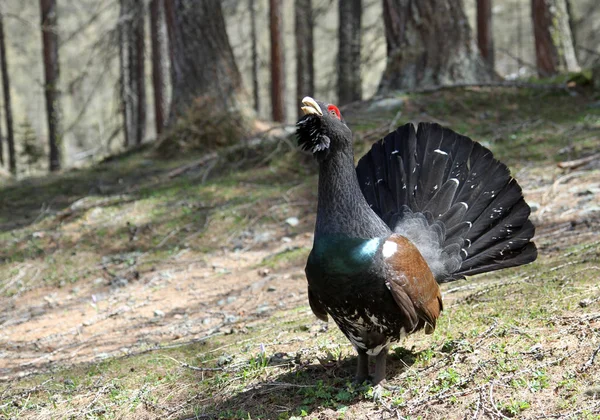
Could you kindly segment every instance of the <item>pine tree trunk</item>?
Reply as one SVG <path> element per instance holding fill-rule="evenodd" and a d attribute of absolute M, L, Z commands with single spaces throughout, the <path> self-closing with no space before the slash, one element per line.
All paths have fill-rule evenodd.
<path fill-rule="evenodd" d="M 285 97 L 285 63 L 283 39 L 283 28 L 281 4 L 281 0 L 269 0 L 270 10 L 269 18 L 270 20 L 271 60 L 271 89 L 272 117 L 274 121 L 285 122 L 286 117 L 284 95 Z"/>
<path fill-rule="evenodd" d="M 542 77 L 552 76 L 561 73 L 580 70 L 576 56 L 569 21 L 566 0 L 531 0 L 531 11 L 535 42 L 537 73 Z"/>
<path fill-rule="evenodd" d="M 312 0 L 295 0 L 295 29 L 296 51 L 296 81 L 298 117 L 302 117 L 303 113 L 299 105 L 302 99 L 306 96 L 314 96 L 314 46 L 313 31 Z"/>
<path fill-rule="evenodd" d="M 140 145 L 143 141 L 145 137 L 146 119 L 146 100 L 145 77 L 145 32 L 144 23 L 145 19 L 144 0 L 135 0 L 134 5 L 134 14 L 133 18 L 134 34 L 135 41 L 133 55 L 133 62 L 135 78 L 136 106 L 135 114 L 136 124 L 136 145 Z"/>
<path fill-rule="evenodd" d="M 477 39 L 480 52 L 484 60 L 487 64 L 492 71 L 495 66 L 495 58 L 493 34 L 492 15 L 492 0 L 477 0 Z"/>
<path fill-rule="evenodd" d="M 10 89 L 10 84 L 5 39 L 3 23 L 3 17 L 0 13 L 0 54 L 4 100 L 6 123 L 7 137 L 6 135 L 9 159 L 9 168 L 11 173 L 15 175 L 17 170 L 16 165 L 16 157 L 14 137 L 11 96 Z M 3 162 L 2 151 L 0 147 L 0 158 Z"/>
<path fill-rule="evenodd" d="M 260 111 L 260 103 L 259 80 L 259 72 L 258 49 L 258 41 L 256 23 L 256 0 L 249 0 L 250 20 L 251 30 L 250 34 L 251 40 L 252 78 L 252 87 L 254 108 L 257 115 Z"/>
<path fill-rule="evenodd" d="M 338 62 L 338 100 L 341 105 L 362 99 L 361 75 L 360 73 L 361 57 L 361 19 L 362 9 L 361 0 L 345 0 L 339 2 L 339 39 Z"/>
<path fill-rule="evenodd" d="M 243 112 L 247 101 L 242 82 L 227 35 L 220 0 L 204 0 L 200 2 L 192 0 L 166 0 L 166 12 L 171 56 L 172 102 L 171 100 L 170 120 L 184 115 L 190 106 L 201 102 L 210 105 L 212 111 L 226 113 L 233 110 Z"/>
<path fill-rule="evenodd" d="M 48 125 L 49 155 L 49 167 L 50 171 L 58 171 L 61 167 L 62 155 L 61 151 L 62 145 L 61 111 L 60 102 L 59 73 L 58 33 L 56 0 L 40 0 L 43 49 L 44 70 L 45 76 L 45 89 L 46 105 Z"/>
<path fill-rule="evenodd" d="M 461 83 L 476 83 L 490 81 L 493 77 L 492 72 L 485 64 L 472 38 L 469 24 L 465 14 L 462 0 L 383 0 L 385 30 L 387 45 L 387 64 L 379 86 L 379 94 L 395 90 L 412 90 L 428 87 Z"/>
<path fill-rule="evenodd" d="M 134 111 L 134 94 L 131 89 L 132 81 L 133 77 L 131 65 L 131 55 L 133 39 L 131 20 L 131 0 L 120 0 L 119 27 L 119 48 L 120 70 L 120 96 L 124 135 L 124 147 L 128 147 L 133 143 L 135 136 Z"/>
<path fill-rule="evenodd" d="M 144 52 L 144 0 L 120 0 L 119 33 L 119 52 L 121 72 L 120 82 L 124 135 L 124 146 L 129 147 L 135 144 L 139 144 L 143 141 L 145 134 L 145 120 L 146 108 Z"/>
<path fill-rule="evenodd" d="M 152 59 L 152 76 L 154 96 L 155 122 L 157 138 L 163 131 L 167 106 L 165 93 L 166 85 L 166 61 L 163 55 L 166 44 L 166 31 L 164 27 L 165 18 L 164 13 L 164 6 L 162 0 L 151 0 L 150 5 L 150 23 L 151 37 Z"/>

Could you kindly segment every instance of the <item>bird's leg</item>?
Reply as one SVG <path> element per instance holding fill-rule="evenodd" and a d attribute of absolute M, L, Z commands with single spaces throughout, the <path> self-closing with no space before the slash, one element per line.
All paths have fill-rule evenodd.
<path fill-rule="evenodd" d="M 376 357 L 375 362 L 375 372 L 372 381 L 373 385 L 377 385 L 383 381 L 385 381 L 386 369 L 386 359 L 388 351 L 388 347 L 384 347 Z"/>
<path fill-rule="evenodd" d="M 357 347 L 358 357 L 356 376 L 354 380 L 355 383 L 360 384 L 367 380 L 369 376 L 368 356 L 366 350 L 358 349 Z"/>

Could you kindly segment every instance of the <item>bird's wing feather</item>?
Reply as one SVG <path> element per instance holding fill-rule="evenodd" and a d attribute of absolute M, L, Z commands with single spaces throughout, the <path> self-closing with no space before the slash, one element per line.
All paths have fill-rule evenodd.
<path fill-rule="evenodd" d="M 401 309 L 410 325 L 408 332 L 425 327 L 427 333 L 433 332 L 438 317 L 443 308 L 440 289 L 432 273 L 423 257 L 414 245 L 404 237 L 399 235 L 392 235 L 386 240 L 396 244 L 395 252 L 386 258 L 389 273 L 386 281 L 386 285 L 392 294 L 395 301 Z"/>
<path fill-rule="evenodd" d="M 308 290 L 308 294 L 309 304 L 314 315 L 319 319 L 323 321 L 328 322 L 328 316 L 327 312 L 325 308 L 320 301 L 316 298 L 312 292 L 309 286 Z"/>

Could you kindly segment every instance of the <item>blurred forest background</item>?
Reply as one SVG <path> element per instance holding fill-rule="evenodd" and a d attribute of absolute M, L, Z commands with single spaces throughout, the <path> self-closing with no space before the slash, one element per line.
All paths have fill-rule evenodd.
<path fill-rule="evenodd" d="M 60 99 L 56 101 L 57 137 L 62 167 L 80 166 L 141 142 L 157 140 L 157 131 L 168 121 L 175 77 L 170 73 L 174 44 L 170 45 L 163 1 L 136 0 L 69 0 L 41 2 L 2 1 L 5 57 L 3 71 L 8 74 L 3 87 L 11 92 L 2 96 L 0 136 L 5 144 L 11 131 L 16 155 L 15 168 L 10 169 L 7 146 L 3 147 L 3 167 L 20 175 L 48 170 L 49 137 L 45 87 L 51 85 Z M 255 109 L 255 117 L 292 124 L 298 115 L 298 84 L 302 92 L 340 104 L 400 89 L 428 87 L 426 81 L 418 86 L 380 86 L 387 58 L 384 11 L 385 2 L 377 0 L 349 1 L 344 6 L 332 0 L 270 2 L 266 0 L 224 0 L 220 2 L 207 2 L 221 7 L 229 40 L 248 100 L 245 106 Z M 466 0 L 463 5 L 474 40 L 480 32 L 479 44 L 497 76 L 494 80 L 525 80 L 539 74 L 546 77 L 570 71 L 592 70 L 600 57 L 600 49 L 597 34 L 600 29 L 600 5 L 595 0 L 556 0 L 550 1 L 510 0 L 499 2 Z M 533 12 L 544 13 L 544 8 L 557 8 L 551 12 L 559 18 L 558 32 L 570 31 L 566 47 L 558 45 L 559 53 L 567 55 L 568 64 L 545 69 L 537 62 Z M 56 80 L 45 80 L 42 33 L 55 53 Z M 191 20 L 204 17 L 186 12 L 186 2 L 168 2 L 170 13 L 187 13 Z M 189 35 L 199 34 L 198 44 L 208 43 L 214 34 L 198 32 L 192 27 Z M 41 25 L 43 6 L 50 9 L 50 20 Z M 461 8 L 460 1 L 444 1 L 443 7 Z M 210 67 L 219 60 L 219 56 L 212 56 L 201 64 Z M 7 126 L 7 100 L 12 107 L 11 127 Z M 203 52 L 189 46 L 182 54 L 197 55 Z M 492 80 L 480 77 L 469 79 L 473 83 Z M 542 20 L 537 25 L 552 25 L 552 20 Z M 272 49 L 276 54 L 274 63 L 271 59 Z M 195 87 L 187 86 L 182 89 L 193 91 Z M 437 82 L 452 84 L 450 79 Z M 478 25 L 478 12 L 483 21 Z M 559 34 L 554 42 L 561 43 Z M 178 83 L 193 83 L 187 79 Z M 338 25 L 341 18 L 346 26 Z M 576 57 L 568 57 L 572 50 Z M 314 69 L 310 74 L 309 63 Z"/>

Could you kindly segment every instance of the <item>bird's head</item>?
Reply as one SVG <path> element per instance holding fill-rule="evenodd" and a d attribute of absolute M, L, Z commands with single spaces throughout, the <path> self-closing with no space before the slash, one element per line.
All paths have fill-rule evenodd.
<path fill-rule="evenodd" d="M 352 133 L 344 121 L 338 108 L 334 105 L 317 101 L 310 97 L 305 97 L 302 101 L 303 106 L 301 108 L 305 115 L 297 122 L 297 129 L 296 131 L 299 145 L 302 149 L 312 152 L 318 161 L 323 161 L 333 152 L 341 150 L 352 150 Z"/>

